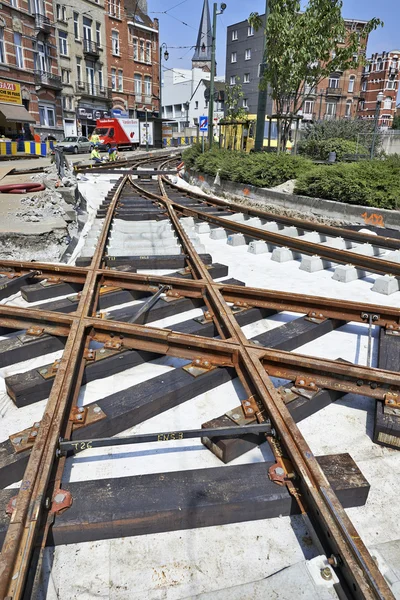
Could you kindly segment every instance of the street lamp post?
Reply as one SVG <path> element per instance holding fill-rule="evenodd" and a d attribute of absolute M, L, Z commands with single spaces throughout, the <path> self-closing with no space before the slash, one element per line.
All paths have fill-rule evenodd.
<path fill-rule="evenodd" d="M 217 3 L 214 3 L 213 8 L 212 44 L 211 65 L 210 84 L 210 97 L 209 102 L 208 125 L 208 132 L 209 148 L 211 149 L 213 142 L 214 109 L 214 91 L 215 69 L 216 57 L 215 59 L 216 49 L 216 35 L 217 15 L 222 14 L 225 10 L 227 6 L 225 3 L 221 3 L 219 12 L 217 7 Z"/>
<path fill-rule="evenodd" d="M 160 46 L 159 68 L 159 118 L 162 119 L 162 55 L 163 49 L 165 49 L 164 54 L 164 59 L 168 62 L 169 54 L 166 43 L 162 43 Z"/>
<path fill-rule="evenodd" d="M 148 111 L 146 107 L 145 109 L 145 119 L 146 137 L 146 151 L 147 153 L 149 149 L 149 145 L 148 140 L 149 142 L 148 135 Z"/>
<path fill-rule="evenodd" d="M 374 158 L 376 141 L 377 134 L 378 128 L 379 117 L 380 109 L 384 96 L 383 92 L 379 92 L 377 96 L 376 109 L 375 113 L 374 128 L 373 136 L 372 140 L 370 157 L 371 161 Z"/>

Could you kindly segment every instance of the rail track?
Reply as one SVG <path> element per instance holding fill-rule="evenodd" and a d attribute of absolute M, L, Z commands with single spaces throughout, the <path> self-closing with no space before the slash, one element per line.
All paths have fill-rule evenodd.
<path fill-rule="evenodd" d="M 245 246 L 250 253 L 270 253 L 280 260 L 301 258 L 303 267 L 311 257 L 309 270 L 349 264 L 359 277 L 367 272 L 395 278 L 400 272 L 396 259 L 400 241 L 274 215 L 185 192 L 164 177 L 164 170 L 173 170 L 175 157 L 133 160 L 125 174 L 114 168 L 118 180 L 100 204 L 75 266 L 0 261 L 3 299 L 19 290 L 26 306 L 0 305 L 0 323 L 5 339 L 0 342 L 0 363 L 2 367 L 53 352 L 61 356 L 58 360 L 20 373 L 17 368 L 6 380 L 7 391 L 19 411 L 49 397 L 40 421 L 22 431 L 17 431 L 0 445 L 0 479 L 3 488 L 23 479 L 17 496 L 4 488 L 1 501 L 8 505 L 9 521 L 3 520 L 4 540 L 0 562 L 0 598 L 24 598 L 37 589 L 45 546 L 52 540 L 61 543 L 138 533 L 137 516 L 124 514 L 97 524 L 94 516 L 87 518 L 78 489 L 71 507 L 71 486 L 65 483 L 64 470 L 72 447 L 76 453 L 95 446 L 97 438 L 115 436 L 142 421 L 178 405 L 229 380 L 238 379 L 246 396 L 239 407 L 214 419 L 202 441 L 226 463 L 267 439 L 275 460 L 264 468 L 264 476 L 285 490 L 312 529 L 328 560 L 329 577 L 337 576 L 347 598 L 393 598 L 393 593 L 337 498 L 337 490 L 308 445 L 296 423 L 347 393 L 359 394 L 376 400 L 376 442 L 399 448 L 400 374 L 389 356 L 400 340 L 400 313 L 398 308 L 248 287 L 238 280 L 227 280 L 227 266 L 214 262 L 203 243 L 206 234 L 213 240 L 228 240 L 228 246 Z M 349 322 L 380 327 L 382 352 L 378 368 L 306 356 L 293 350 Z M 83 385 L 145 363 L 165 355 L 183 364 L 158 381 L 131 387 L 123 399 L 120 392 L 83 406 L 79 391 Z M 275 337 L 269 332 L 249 338 L 242 328 L 287 310 L 301 316 L 283 326 Z M 177 431 L 155 434 L 160 441 L 194 436 L 194 432 Z M 166 530 L 147 516 L 140 532 Z M 223 428 L 237 428 L 238 434 L 225 440 Z M 108 175 L 109 165 L 94 170 Z M 247 520 L 234 514 L 230 522 Z M 210 518 L 201 524 L 218 524 Z M 113 444 L 108 438 L 97 445 Z M 130 438 L 123 443 L 144 441 Z M 215 437 L 208 431 L 218 427 Z M 156 325 L 169 319 L 168 326 Z"/>

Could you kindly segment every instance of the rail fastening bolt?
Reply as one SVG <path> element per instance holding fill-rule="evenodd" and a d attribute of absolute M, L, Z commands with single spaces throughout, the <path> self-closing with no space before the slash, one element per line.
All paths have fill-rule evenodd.
<path fill-rule="evenodd" d="M 285 473 L 284 469 L 280 467 L 277 467 L 275 470 L 275 474 L 281 476 L 283 476 Z"/>
<path fill-rule="evenodd" d="M 304 380 L 300 380 L 299 383 L 299 385 L 304 385 L 305 381 Z"/>
<path fill-rule="evenodd" d="M 321 577 L 325 580 L 331 580 L 332 578 L 332 573 L 330 567 L 326 567 L 322 569 L 321 568 L 320 574 L 321 572 Z"/>
<path fill-rule="evenodd" d="M 54 498 L 54 500 L 56 503 L 60 503 L 63 502 L 66 496 L 66 495 L 62 493 L 58 493 Z"/>

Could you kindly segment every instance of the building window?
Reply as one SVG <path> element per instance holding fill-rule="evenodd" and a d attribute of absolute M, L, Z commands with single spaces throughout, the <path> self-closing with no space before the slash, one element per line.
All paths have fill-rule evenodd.
<path fill-rule="evenodd" d="M 68 48 L 67 37 L 67 33 L 62 31 L 59 31 L 59 49 L 60 55 L 67 56 L 68 56 Z"/>
<path fill-rule="evenodd" d="M 231 63 L 236 63 L 237 61 L 237 52 L 232 52 L 231 55 Z"/>
<path fill-rule="evenodd" d="M 367 82 L 365 79 L 362 83 L 361 89 L 363 90 L 361 91 L 366 91 L 367 89 Z"/>
<path fill-rule="evenodd" d="M 351 76 L 349 79 L 348 92 L 350 93 L 354 92 L 355 76 Z"/>
<path fill-rule="evenodd" d="M 150 42 L 146 42 L 146 61 L 147 63 L 151 63 L 151 44 Z"/>
<path fill-rule="evenodd" d="M 249 99 L 245 98 L 243 100 L 243 108 L 248 108 L 248 100 Z"/>
<path fill-rule="evenodd" d="M 383 70 L 383 63 L 384 62 L 380 61 L 377 63 L 376 70 L 379 71 Z"/>
<path fill-rule="evenodd" d="M 109 15 L 117 18 L 120 19 L 121 11 L 121 4 L 120 0 L 109 0 Z"/>
<path fill-rule="evenodd" d="M 339 89 L 339 78 L 337 77 L 330 77 L 329 80 L 329 88 Z"/>
<path fill-rule="evenodd" d="M 56 7 L 56 17 L 58 21 L 66 22 L 66 7 L 63 5 L 57 4 Z"/>
<path fill-rule="evenodd" d="M 310 100 L 306 100 L 304 103 L 303 112 L 303 114 L 308 115 L 312 115 L 313 113 L 314 106 L 314 102 Z"/>
<path fill-rule="evenodd" d="M 138 59 L 138 40 L 139 39 L 135 38 L 133 40 L 133 57 L 136 62 Z"/>
<path fill-rule="evenodd" d="M 101 24 L 97 22 L 96 23 L 96 43 L 99 48 L 101 45 Z"/>
<path fill-rule="evenodd" d="M 236 41 L 238 38 L 238 32 L 237 30 L 233 30 L 232 33 L 232 41 Z"/>
<path fill-rule="evenodd" d="M 116 70 L 115 68 L 111 68 L 111 87 L 113 91 L 116 91 Z"/>
<path fill-rule="evenodd" d="M 143 62 L 145 61 L 144 41 L 140 40 L 140 61 Z"/>
<path fill-rule="evenodd" d="M 230 85 L 235 85 L 236 81 L 236 77 L 234 76 L 230 76 Z"/>
<path fill-rule="evenodd" d="M 22 45 L 22 36 L 20 33 L 14 32 L 14 42 L 16 59 L 16 63 L 17 67 L 22 68 L 24 68 L 23 50 Z"/>
<path fill-rule="evenodd" d="M 364 71 L 365 73 L 369 73 L 370 69 L 370 64 L 366 64 L 364 67 Z"/>
<path fill-rule="evenodd" d="M 62 99 L 62 105 L 64 110 L 68 110 L 69 111 L 73 110 L 73 98 L 69 96 L 63 96 Z"/>
<path fill-rule="evenodd" d="M 118 91 L 123 91 L 123 70 L 119 69 L 118 72 Z"/>
<path fill-rule="evenodd" d="M 78 85 L 82 83 L 82 71 L 81 58 L 78 58 L 76 59 L 77 63 L 77 77 Z"/>
<path fill-rule="evenodd" d="M 353 54 L 353 61 L 356 63 L 358 63 L 358 60 L 359 58 L 357 53 Z"/>
<path fill-rule="evenodd" d="M 389 111 L 392 107 L 392 98 L 390 97 L 386 97 L 384 101 L 384 109 L 389 109 Z"/>
<path fill-rule="evenodd" d="M 250 73 L 246 73 L 244 74 L 243 83 L 250 83 Z"/>
<path fill-rule="evenodd" d="M 135 94 L 140 95 L 142 94 L 142 78 L 140 74 L 135 74 L 134 77 L 134 88 Z"/>
<path fill-rule="evenodd" d="M 4 35 L 4 28 L 0 27 L 0 63 L 4 63 L 6 62 L 5 57 Z"/>
<path fill-rule="evenodd" d="M 254 28 L 252 26 L 248 26 L 248 37 L 253 36 L 254 36 Z"/>
<path fill-rule="evenodd" d="M 103 92 L 104 88 L 103 71 L 101 70 L 99 70 L 98 72 L 98 76 L 99 88 L 101 92 L 102 90 Z"/>
<path fill-rule="evenodd" d="M 327 117 L 332 119 L 333 118 L 336 116 L 336 103 L 334 102 L 327 102 L 326 105 L 326 115 Z"/>
<path fill-rule="evenodd" d="M 152 94 L 152 81 L 150 76 L 145 76 L 144 79 L 144 90 L 145 96 L 151 96 Z"/>
<path fill-rule="evenodd" d="M 69 71 L 66 69 L 62 69 L 61 72 L 62 78 L 62 82 L 68 84 L 70 83 L 70 71 Z"/>
<path fill-rule="evenodd" d="M 250 60 L 251 58 L 251 49 L 246 49 L 245 52 L 245 60 Z"/>
<path fill-rule="evenodd" d="M 396 86 L 396 81 L 394 80 L 388 80 L 386 85 L 386 89 L 388 89 L 395 90 Z"/>
<path fill-rule="evenodd" d="M 351 111 L 352 101 L 350 100 L 349 99 L 346 103 L 345 111 L 345 115 L 346 117 L 350 117 L 351 115 Z"/>
<path fill-rule="evenodd" d="M 79 13 L 75 12 L 73 13 L 74 29 L 74 36 L 75 40 L 79 40 L 80 36 L 79 35 Z"/>
<path fill-rule="evenodd" d="M 119 56 L 119 32 L 115 30 L 113 30 L 112 33 L 112 51 L 113 55 Z"/>
<path fill-rule="evenodd" d="M 195 101 L 195 109 L 198 109 L 199 107 L 199 102 L 197 101 Z"/>
<path fill-rule="evenodd" d="M 53 107 L 51 107 L 44 105 L 39 105 L 40 126 L 53 127 L 55 127 L 55 112 Z"/>
<path fill-rule="evenodd" d="M 18 1 L 16 0 L 10 0 L 10 5 L 15 8 L 18 8 Z"/>

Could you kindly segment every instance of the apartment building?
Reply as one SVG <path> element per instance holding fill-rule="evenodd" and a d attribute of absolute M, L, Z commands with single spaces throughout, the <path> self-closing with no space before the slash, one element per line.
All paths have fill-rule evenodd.
<path fill-rule="evenodd" d="M 243 108 L 248 110 L 249 115 L 254 115 L 257 113 L 259 84 L 259 66 L 263 61 L 265 15 L 261 15 L 263 26 L 256 31 L 250 26 L 247 20 L 228 26 L 227 31 L 226 72 L 226 81 L 227 85 L 241 84 L 244 95 L 242 100 Z M 272 103 L 272 99 L 268 96 L 266 104 L 266 114 L 272 114 L 273 110 Z"/>
<path fill-rule="evenodd" d="M 0 29 L 0 134 L 13 139 L 20 138 L 22 133 L 25 139 L 33 139 L 33 133 L 39 134 L 43 140 L 48 135 L 60 137 L 63 131 L 61 100 L 62 84 L 58 69 L 57 49 L 54 24 L 53 3 L 45 0 L 6 0 L 1 2 Z"/>
<path fill-rule="evenodd" d="M 59 1 L 55 6 L 55 17 L 57 33 L 57 45 L 62 86 L 63 123 L 65 135 L 89 135 L 94 128 L 97 119 L 109 114 L 111 106 L 111 93 L 107 85 L 107 56 L 108 52 L 104 16 L 104 0 L 69 0 L 68 5 Z"/>
<path fill-rule="evenodd" d="M 147 2 L 143 0 L 106 0 L 106 35 L 110 48 L 108 54 L 108 85 L 110 89 L 112 105 L 112 113 L 116 116 L 124 116 L 144 118 L 146 112 L 152 116 L 159 116 L 159 93 L 160 89 L 159 70 L 159 28 L 157 19 L 151 20 L 147 13 Z"/>
<path fill-rule="evenodd" d="M 369 59 L 363 70 L 361 88 L 361 96 L 358 108 L 358 116 L 364 119 L 375 119 L 375 115 L 378 114 L 378 123 L 381 128 L 389 128 L 392 126 L 394 117 L 396 113 L 396 102 L 399 86 L 399 72 L 400 50 L 392 50 L 392 51 L 373 54 Z M 378 96 L 379 94 L 379 107 L 377 106 L 378 102 Z"/>
<path fill-rule="evenodd" d="M 248 110 L 249 115 L 255 115 L 257 111 L 258 100 L 259 66 L 263 60 L 263 49 L 264 45 L 263 28 L 255 32 L 246 20 L 227 27 L 226 82 L 231 85 L 241 83 L 244 96 L 242 100 L 244 108 Z M 302 112 L 304 120 L 311 120 L 345 118 L 355 118 L 357 114 L 358 104 L 360 97 L 363 68 L 360 60 L 359 66 L 345 71 L 331 73 L 329 77 L 322 80 L 316 88 L 306 88 Z M 356 32 L 360 34 L 360 41 L 358 51 L 354 58 L 357 60 L 361 55 L 365 55 L 368 38 L 362 34 L 363 29 L 366 22 L 358 20 L 346 20 L 346 27 L 349 32 Z M 276 111 L 269 96 L 266 103 L 266 113 L 271 114 Z M 263 25 L 265 22 L 265 15 L 262 15 Z"/>

